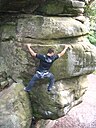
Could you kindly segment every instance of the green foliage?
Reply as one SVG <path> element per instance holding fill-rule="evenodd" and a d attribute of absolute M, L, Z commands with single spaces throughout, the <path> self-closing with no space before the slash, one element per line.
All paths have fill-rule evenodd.
<path fill-rule="evenodd" d="M 91 5 L 86 7 L 86 15 L 90 18 L 90 22 L 91 26 L 89 35 L 88 36 L 89 41 L 93 44 L 96 45 L 96 1 L 94 1 Z"/>
<path fill-rule="evenodd" d="M 95 1 L 90 5 L 86 6 L 85 11 L 85 15 L 89 16 L 91 21 L 93 19 L 95 18 L 96 19 L 95 15 L 96 17 L 96 1 Z"/>
<path fill-rule="evenodd" d="M 96 45 L 96 33 L 94 31 L 90 31 L 89 35 L 88 36 L 89 41 L 93 44 Z"/>

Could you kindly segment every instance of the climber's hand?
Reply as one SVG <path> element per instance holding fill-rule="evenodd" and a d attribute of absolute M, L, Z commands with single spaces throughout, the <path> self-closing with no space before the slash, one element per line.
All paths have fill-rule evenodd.
<path fill-rule="evenodd" d="M 65 49 L 67 50 L 69 46 L 67 45 L 65 45 Z"/>
<path fill-rule="evenodd" d="M 25 44 L 28 46 L 26 47 L 31 47 L 33 45 L 29 44 Z"/>
<path fill-rule="evenodd" d="M 73 48 L 69 45 L 68 48 L 69 50 Z"/>
<path fill-rule="evenodd" d="M 66 50 L 67 49 L 71 49 L 71 46 L 69 45 L 65 45 Z"/>

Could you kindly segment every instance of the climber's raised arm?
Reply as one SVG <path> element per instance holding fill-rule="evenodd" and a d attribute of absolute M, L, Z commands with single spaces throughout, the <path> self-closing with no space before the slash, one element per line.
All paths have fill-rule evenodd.
<path fill-rule="evenodd" d="M 64 47 L 63 51 L 62 51 L 57 55 L 60 57 L 64 55 L 69 46 L 65 45 L 65 49 Z"/>
<path fill-rule="evenodd" d="M 29 51 L 33 57 L 37 57 L 36 56 L 37 53 L 33 51 L 34 50 L 30 47 L 33 46 L 31 44 L 27 44 L 27 46 L 29 50 Z"/>

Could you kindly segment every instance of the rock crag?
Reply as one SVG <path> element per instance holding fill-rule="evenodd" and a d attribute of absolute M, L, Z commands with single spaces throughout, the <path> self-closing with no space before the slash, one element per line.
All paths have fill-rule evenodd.
<path fill-rule="evenodd" d="M 0 104 L 1 108 L 0 123 L 1 128 L 11 127 L 22 128 L 29 128 L 32 123 L 26 124 L 31 121 L 28 119 L 34 116 L 37 120 L 42 119 L 56 119 L 65 115 L 75 106 L 82 102 L 82 97 L 86 90 L 88 86 L 87 75 L 92 73 L 95 69 L 96 65 L 96 47 L 90 43 L 87 37 L 89 30 L 90 23 L 88 18 L 83 15 L 85 7 L 92 1 L 90 0 L 82 0 L 84 1 L 76 0 L 48 0 L 19 0 L 21 1 L 13 0 L 15 1 L 8 0 L 0 0 L 0 10 L 1 14 L 0 19 L 1 19 L 0 24 L 0 96 L 1 94 Z M 26 94 L 23 90 L 24 85 L 26 85 L 33 75 L 39 62 L 36 58 L 32 58 L 26 46 L 27 43 L 31 43 L 34 50 L 39 53 L 45 54 L 50 47 L 54 49 L 57 54 L 62 51 L 65 44 L 69 45 L 70 47 L 62 58 L 58 59 L 52 66 L 51 71 L 55 76 L 56 80 L 55 85 L 50 93 L 47 92 L 48 80 L 42 80 L 38 81 L 36 86 L 35 86 L 30 94 Z M 6 124 L 7 120 L 10 123 Z M 9 119 L 5 117 L 9 116 Z"/>

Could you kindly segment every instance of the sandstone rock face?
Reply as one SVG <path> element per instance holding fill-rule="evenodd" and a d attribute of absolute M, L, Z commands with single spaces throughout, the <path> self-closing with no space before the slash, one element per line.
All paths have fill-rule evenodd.
<path fill-rule="evenodd" d="M 15 12 L 31 13 L 39 14 L 54 15 L 62 14 L 66 15 L 64 14 L 69 15 L 77 15 L 84 12 L 84 10 L 85 4 L 89 4 L 89 3 L 94 0 L 82 0 L 84 1 L 76 0 L 75 1 L 73 0 L 47 0 L 49 1 L 45 0 L 18 0 L 20 1 L 16 0 L 12 1 L 13 0 L 1 0 L 0 3 L 0 12 L 10 12 L 8 13 L 12 12 L 17 13 Z"/>
<path fill-rule="evenodd" d="M 40 13 L 42 13 L 48 15 L 58 15 L 62 14 L 67 15 L 78 15 L 79 13 L 83 13 L 84 11 L 84 9 L 85 1 L 80 1 L 74 0 L 76 1 L 72 0 L 57 0 L 59 1 L 53 0 L 54 1 L 48 0 L 50 1 L 47 1 L 44 5 L 39 7 L 40 8 L 36 10 Z"/>
<path fill-rule="evenodd" d="M 88 33 L 88 30 L 85 25 L 80 22 L 79 21 L 74 19 L 75 18 L 59 17 L 51 17 L 35 16 L 32 16 L 28 17 L 24 18 L 24 17 L 19 19 L 18 21 L 17 32 L 18 30 L 18 35 L 20 39 L 25 37 L 25 38 L 27 37 L 35 39 L 55 39 L 62 38 L 73 37 L 85 35 Z"/>
<path fill-rule="evenodd" d="M 82 101 L 82 96 L 85 92 L 86 88 L 87 90 L 88 82 L 86 76 L 82 76 L 84 77 L 79 77 L 68 79 L 62 80 L 55 83 L 55 85 L 52 90 L 51 93 L 47 92 L 47 86 L 45 85 L 38 85 L 36 88 L 34 87 L 30 96 L 32 100 L 32 102 L 33 112 L 36 119 L 44 118 L 47 119 L 56 119 L 65 115 L 67 114 L 72 107 L 77 105 L 78 104 Z M 39 89 L 39 93 L 37 93 L 38 91 Z"/>
<path fill-rule="evenodd" d="M 3 127 L 19 127 L 26 127 L 27 123 L 27 117 L 31 116 L 31 112 L 30 105 L 32 108 L 34 117 L 37 119 L 42 119 L 40 118 L 49 119 L 47 118 L 56 119 L 64 115 L 74 106 L 82 101 L 82 96 L 86 90 L 88 85 L 86 76 L 91 73 L 95 70 L 96 64 L 96 47 L 91 44 L 90 43 L 86 36 L 89 31 L 89 25 L 88 18 L 84 17 L 83 14 L 84 10 L 84 6 L 91 1 L 57 0 L 53 0 L 45 1 L 47 0 L 38 1 L 32 0 L 34 1 L 26 0 L 18 1 L 16 0 L 8 2 L 7 0 L 1 0 L 1 4 L 0 9 L 1 12 L 6 12 L 11 13 L 15 12 L 16 14 L 6 14 L 1 16 L 0 34 L 0 92 L 2 96 L 1 103 L 2 108 L 1 123 L 0 125 Z M 24 93 L 23 89 L 23 85 L 19 85 L 22 81 L 24 84 L 29 82 L 28 81 L 34 74 L 39 62 L 36 58 L 32 58 L 26 46 L 27 43 L 31 43 L 34 50 L 39 53 L 46 54 L 48 48 L 52 47 L 57 54 L 63 50 L 65 44 L 69 45 L 71 49 L 68 49 L 63 57 L 57 60 L 54 64 L 51 69 L 52 73 L 55 75 L 56 81 L 51 93 L 47 93 L 48 80 L 42 80 L 38 82 L 36 87 L 33 88 L 32 93 L 30 93 L 31 101 L 29 100 L 30 98 Z M 19 115 L 19 105 L 21 105 L 22 111 L 20 111 L 21 114 Z M 9 105 L 10 109 L 7 109 L 6 106 L 7 100 Z M 19 14 L 16 12 L 21 12 L 26 13 L 31 13 L 29 14 Z M 3 8 L 5 4 L 8 5 L 7 8 Z M 8 126 L 4 122 L 9 121 Z M 8 114 L 9 120 L 5 118 Z M 6 96 L 4 92 L 8 93 L 6 98 Z M 26 114 L 27 110 L 28 108 L 28 116 Z M 11 84 L 15 82 L 19 84 Z M 9 114 L 11 110 L 12 114 Z M 30 123 L 27 127 L 29 128 Z M 8 88 L 8 91 L 5 90 Z"/>
<path fill-rule="evenodd" d="M 32 115 L 32 111 L 30 101 L 28 97 L 28 93 L 27 95 L 23 90 L 22 92 L 23 88 L 22 84 L 18 84 L 14 83 L 13 85 L 12 83 L 12 86 L 6 89 L 1 92 L 0 93 L 0 127 L 3 128 L 25 128 L 30 126 L 31 122 Z"/>
<path fill-rule="evenodd" d="M 34 1 L 28 0 L 18 0 L 20 1 L 16 0 L 13 1 L 9 0 L 1 0 L 0 3 L 0 11 L 3 12 L 16 12 L 20 11 L 24 12 L 24 10 L 28 11 L 25 9 L 29 9 L 30 7 L 30 11 L 35 9 L 34 8 L 34 7 L 37 8 L 35 7 L 39 5 L 39 4 L 44 2 L 44 0 L 32 0 Z"/>
<path fill-rule="evenodd" d="M 20 16 L 17 17 L 19 17 L 16 24 L 16 22 L 10 22 L 5 24 L 1 26 L 2 35 L 1 40 L 1 45 L 0 52 L 1 50 L 1 55 L 0 60 L 1 58 L 0 65 L 1 71 L 6 71 L 8 75 L 15 79 L 15 80 L 19 78 L 26 78 L 26 74 L 34 74 L 34 72 L 37 66 L 37 60 L 32 59 L 25 45 L 27 43 L 31 43 L 33 46 L 33 48 L 36 52 L 41 53 L 46 53 L 49 47 L 55 48 L 54 49 L 56 53 L 57 53 L 62 51 L 64 47 L 64 44 L 67 44 L 71 46 L 71 49 L 66 52 L 65 56 L 56 61 L 51 69 L 51 70 L 54 74 L 56 77 L 56 79 L 68 78 L 85 74 L 88 74 L 94 71 L 95 68 L 96 58 L 95 46 L 94 46 L 89 42 L 85 36 L 88 32 L 88 30 L 84 24 L 79 21 L 75 20 L 75 18 L 67 18 L 49 17 L 37 16 L 24 15 Z M 5 49 L 6 47 L 6 51 L 5 53 Z M 59 75 L 57 75 L 58 73 L 59 71 Z M 58 72 L 57 70 L 58 67 Z"/>
<path fill-rule="evenodd" d="M 89 74 L 87 78 L 90 84 L 89 83 L 88 88 L 86 93 L 83 97 L 83 102 L 77 106 L 76 106 L 72 109 L 70 111 L 67 115 L 63 117 L 56 120 L 42 120 L 38 121 L 35 127 L 38 128 L 95 128 L 96 126 L 96 97 L 95 99 L 96 95 L 96 74 L 91 74 L 90 76 Z"/>

